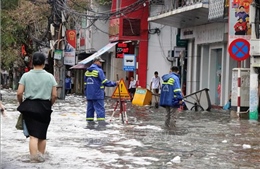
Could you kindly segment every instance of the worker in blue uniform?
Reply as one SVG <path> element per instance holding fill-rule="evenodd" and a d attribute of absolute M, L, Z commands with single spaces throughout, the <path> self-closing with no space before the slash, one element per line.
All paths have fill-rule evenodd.
<path fill-rule="evenodd" d="M 89 67 L 88 67 L 84 77 L 85 91 L 85 93 L 87 101 L 87 107 L 86 120 L 88 123 L 88 127 L 89 125 L 91 126 L 95 125 L 94 118 L 94 112 L 96 112 L 97 116 L 97 120 L 99 125 L 103 125 L 106 124 L 105 120 L 104 95 L 104 87 L 114 87 L 120 82 L 115 82 L 107 80 L 102 69 L 102 64 L 104 61 L 101 57 L 97 57 L 93 60 L 93 64 Z"/>
<path fill-rule="evenodd" d="M 167 113 L 166 115 L 165 126 L 168 128 L 174 128 L 176 125 L 177 115 L 178 111 L 177 111 L 180 106 L 183 105 L 183 97 L 180 86 L 180 82 L 178 73 L 179 71 L 178 67 L 174 66 L 171 69 L 169 74 L 166 74 L 162 76 L 163 83 L 162 84 L 160 99 L 160 106 L 164 107 L 165 108 Z"/>

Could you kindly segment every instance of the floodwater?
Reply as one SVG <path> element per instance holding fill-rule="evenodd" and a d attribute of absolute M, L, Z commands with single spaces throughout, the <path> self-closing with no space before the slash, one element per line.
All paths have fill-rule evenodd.
<path fill-rule="evenodd" d="M 71 95 L 64 101 L 58 101 L 53 108 L 52 120 L 48 132 L 47 149 L 46 161 L 43 163 L 25 163 L 24 159 L 28 158 L 28 140 L 23 136 L 22 132 L 15 129 L 16 120 L 19 114 L 16 110 L 17 103 L 11 99 L 8 93 L 9 99 L 3 100 L 7 109 L 7 117 L 1 117 L 1 169 L 40 168 L 53 169 L 57 168 L 76 169 L 111 169 L 115 168 L 130 169 L 146 169 L 169 169 L 173 168 L 180 169 L 255 169 L 260 168 L 260 127 L 259 122 L 252 121 L 235 118 L 231 118 L 229 112 L 221 110 L 216 110 L 199 112 L 185 111 L 180 112 L 176 128 L 172 130 L 164 129 L 163 125 L 165 115 L 164 108 L 155 109 L 149 106 L 142 107 L 132 106 L 131 103 L 127 103 L 127 113 L 129 120 L 129 124 L 121 124 L 118 110 L 110 123 L 110 119 L 115 101 L 110 99 L 106 100 L 107 120 L 110 124 L 106 130 L 85 129 L 86 124 L 85 119 L 85 102 L 83 97 Z"/>

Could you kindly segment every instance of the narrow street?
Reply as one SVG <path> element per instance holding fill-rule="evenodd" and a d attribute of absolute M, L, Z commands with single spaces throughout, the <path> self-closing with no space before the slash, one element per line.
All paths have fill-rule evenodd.
<path fill-rule="evenodd" d="M 150 106 L 140 107 L 133 106 L 129 102 L 127 106 L 127 113 L 129 117 L 129 124 L 122 125 L 117 113 L 111 123 L 107 127 L 107 129 L 102 131 L 86 129 L 85 112 L 86 103 L 82 96 L 69 95 L 65 100 L 58 100 L 53 107 L 52 120 L 48 132 L 46 161 L 43 163 L 28 163 L 22 162 L 28 158 L 28 144 L 29 140 L 24 137 L 22 131 L 16 130 L 15 126 L 19 112 L 16 110 L 17 106 L 16 96 L 14 91 L 0 91 L 3 95 L 3 102 L 7 110 L 7 117 L 1 116 L 1 169 L 54 169 L 58 168 L 67 169 L 112 169 L 116 168 L 129 169 L 143 169 L 147 168 L 152 169 L 169 169 L 173 168 L 180 169 L 255 169 L 260 167 L 260 127 L 259 122 L 252 122 L 248 120 L 231 119 L 229 112 L 222 110 L 216 110 L 199 112 L 185 111 L 180 112 L 176 130 L 168 130 L 163 128 L 165 112 L 163 108 L 156 109 Z M 108 123 L 112 113 L 115 100 L 106 99 L 107 118 Z"/>

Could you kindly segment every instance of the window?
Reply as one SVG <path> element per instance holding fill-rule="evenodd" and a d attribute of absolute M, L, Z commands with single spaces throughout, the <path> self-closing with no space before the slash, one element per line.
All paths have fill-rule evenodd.
<path fill-rule="evenodd" d="M 141 23 L 140 19 L 123 19 L 123 36 L 140 36 Z"/>

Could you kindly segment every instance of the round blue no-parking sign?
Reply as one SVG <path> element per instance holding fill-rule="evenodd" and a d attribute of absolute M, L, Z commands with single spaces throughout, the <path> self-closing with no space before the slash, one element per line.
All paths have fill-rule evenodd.
<path fill-rule="evenodd" d="M 250 43 L 245 39 L 240 38 L 233 40 L 230 44 L 228 50 L 230 55 L 233 59 L 238 61 L 242 61 L 246 59 L 250 56 Z"/>

